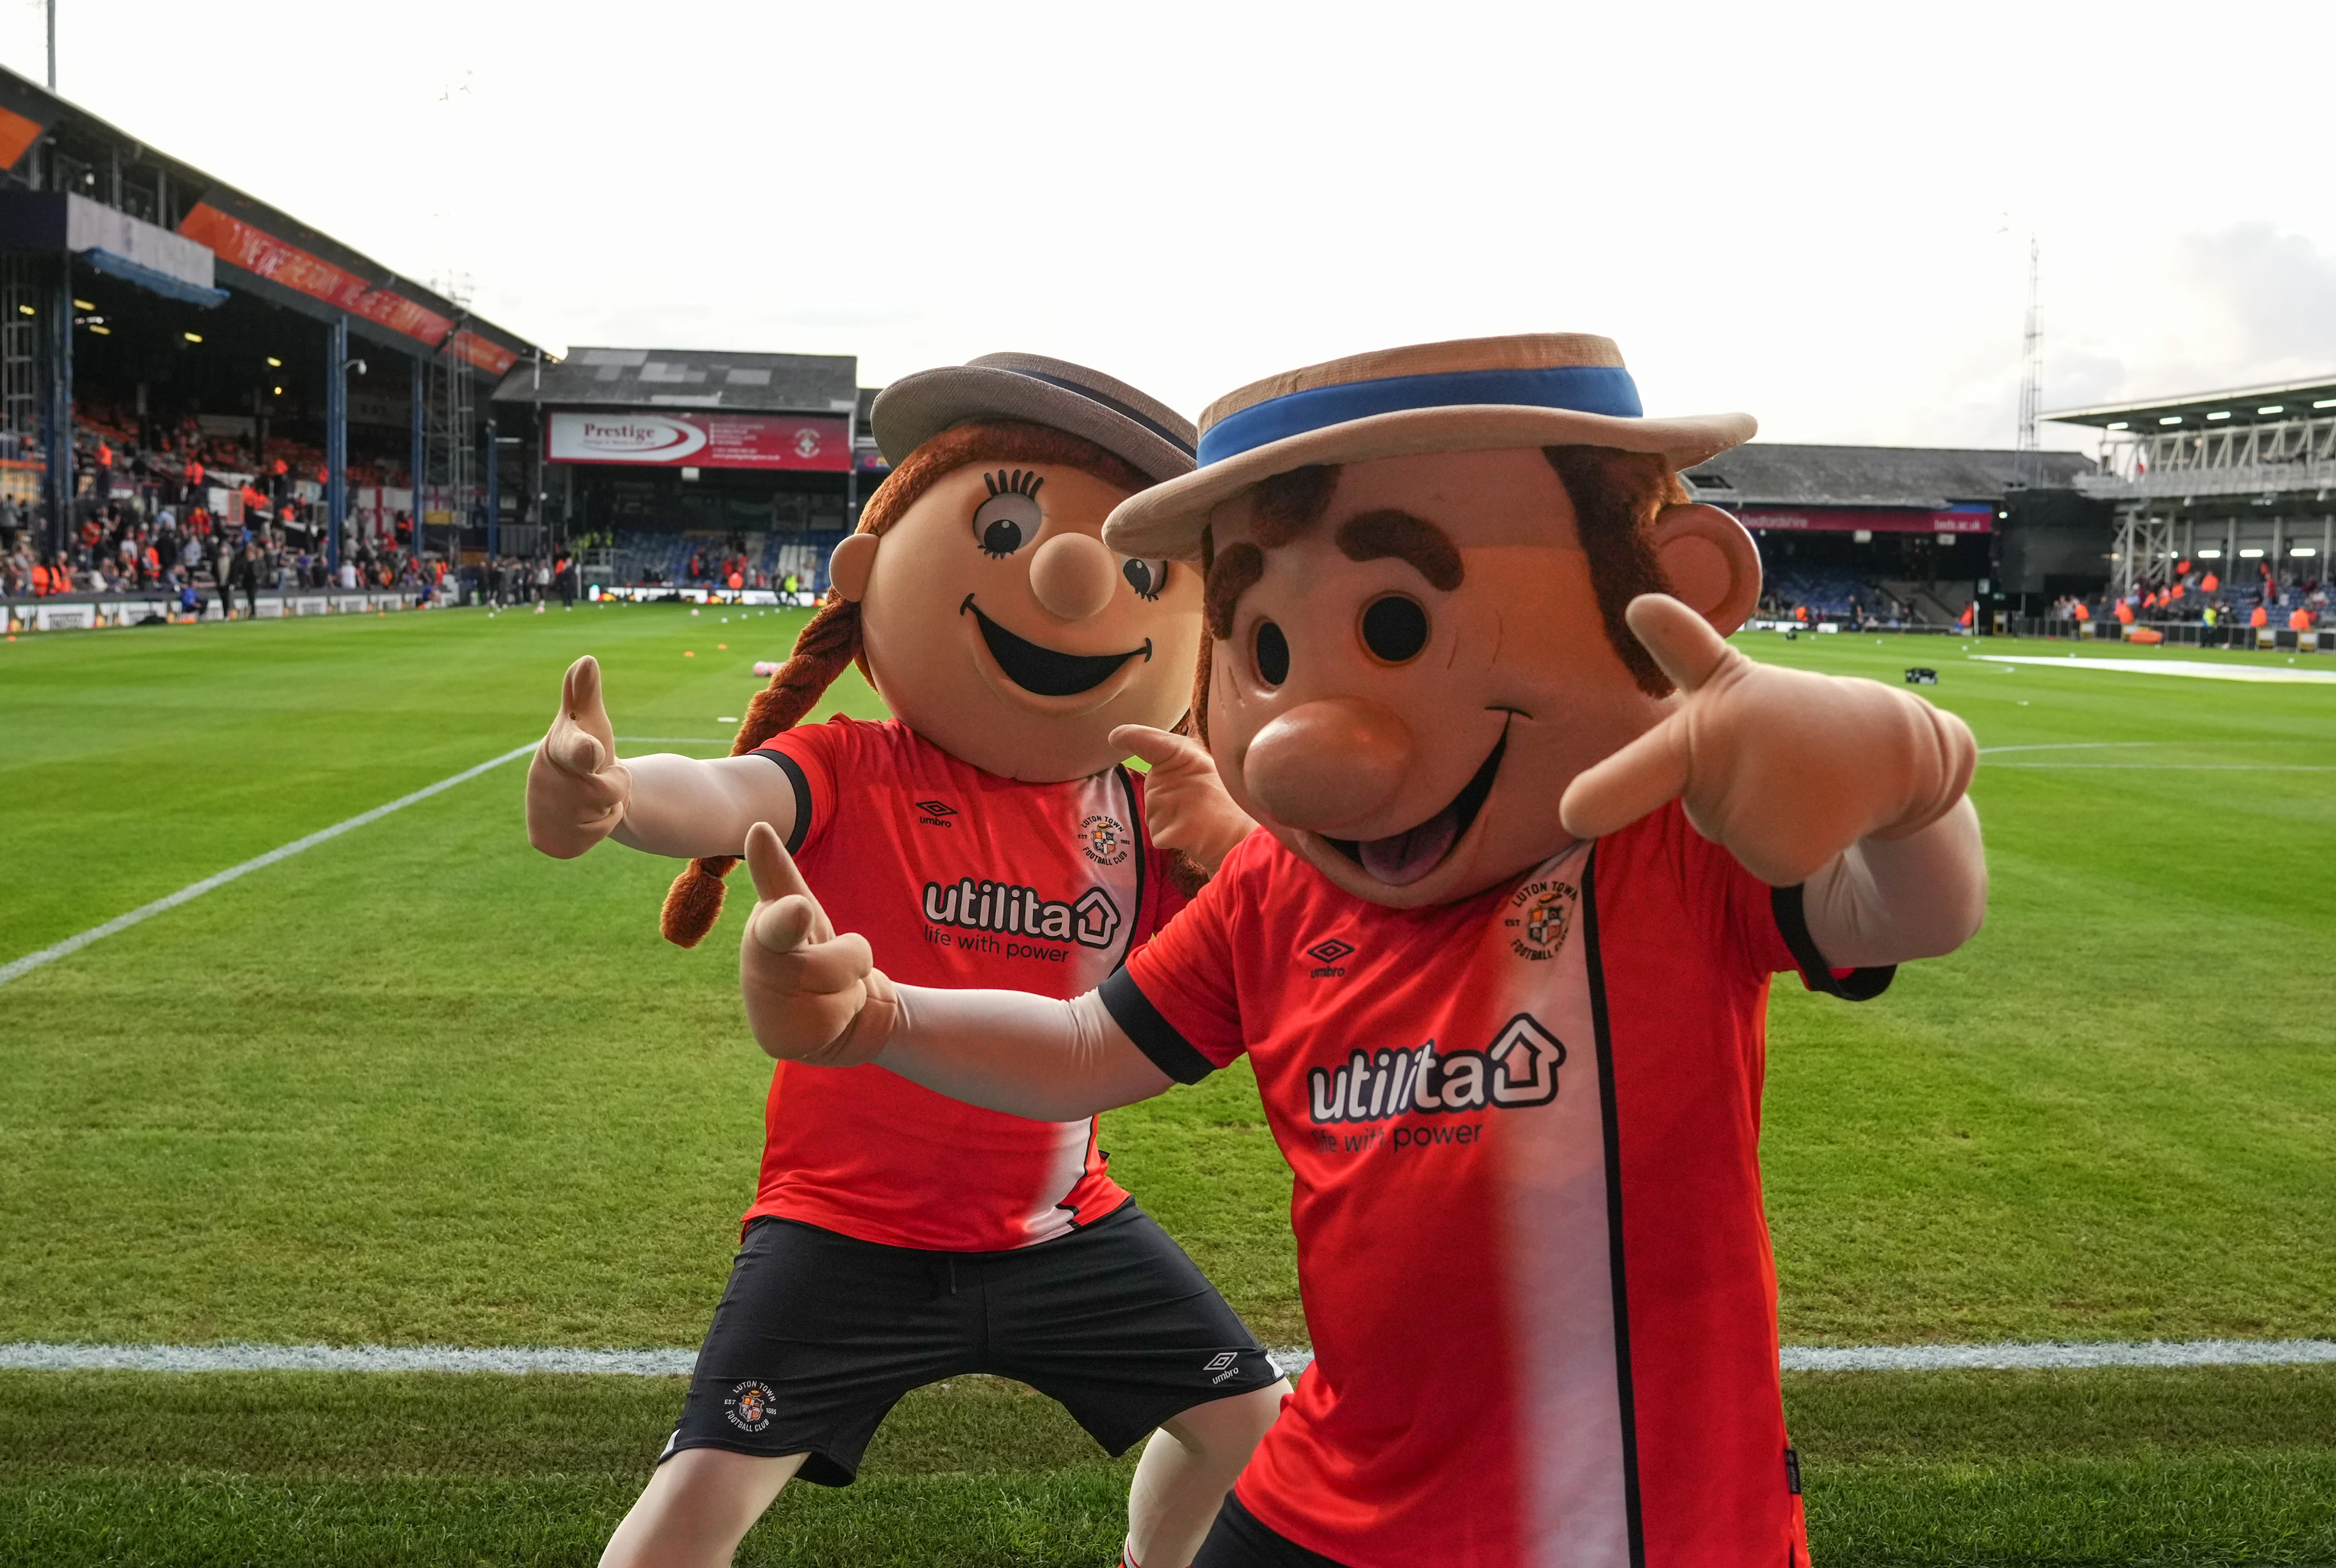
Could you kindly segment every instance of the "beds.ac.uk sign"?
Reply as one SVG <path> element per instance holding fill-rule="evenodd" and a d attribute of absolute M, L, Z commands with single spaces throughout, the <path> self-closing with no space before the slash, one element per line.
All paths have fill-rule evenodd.
<path fill-rule="evenodd" d="M 777 469 L 845 472 L 850 459 L 845 420 L 839 416 L 697 413 L 562 413 L 550 415 L 548 459 L 554 462 L 743 469 Z"/>

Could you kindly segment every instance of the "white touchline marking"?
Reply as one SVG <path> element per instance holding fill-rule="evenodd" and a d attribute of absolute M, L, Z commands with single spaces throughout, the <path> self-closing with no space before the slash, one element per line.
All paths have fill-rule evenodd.
<path fill-rule="evenodd" d="M 535 750 L 535 743 L 530 743 L 452 776 L 286 844 L 188 886 L 106 922 L 0 967 L 0 986 L 5 986 L 30 971 L 73 953 L 83 948 L 190 901 L 250 872 L 264 868 L 461 784 Z"/>
<path fill-rule="evenodd" d="M 2025 656 L 1972 655 L 1974 660 L 2007 665 L 2029 665 L 2057 668 L 2082 668 L 2255 683 L 2336 684 L 2336 672 L 2236 664 L 2224 665 L 2197 660 L 2134 658 L 2048 657 Z"/>
<path fill-rule="evenodd" d="M 2078 1369 L 2094 1368 L 2164 1368 L 2252 1365 L 2276 1366 L 2336 1363 L 2336 1339 L 2239 1340 L 2207 1339 L 2185 1341 L 2070 1343 L 2056 1342 L 1847 1347 L 1786 1346 L 1780 1360 L 1786 1371 L 1830 1371 Z"/>
<path fill-rule="evenodd" d="M 0 1370 L 126 1370 L 182 1373 L 275 1371 L 571 1374 L 678 1377 L 691 1374 L 697 1352 L 686 1349 L 597 1349 L 543 1347 L 361 1346 L 227 1344 L 205 1345 L 108 1345 L 23 1341 L 0 1344 Z M 1787 1372 L 2071 1369 L 2336 1364 L 2336 1339 L 2207 1339 L 2185 1341 L 2059 1342 L 1783 1348 L 1779 1364 Z M 1268 1352 L 1285 1376 L 1300 1370 L 1315 1359 L 1309 1348 L 1287 1348 Z"/>
<path fill-rule="evenodd" d="M 698 1354 L 691 1349 L 596 1349 L 546 1347 L 350 1346 L 229 1343 L 212 1345 L 107 1345 L 24 1341 L 0 1343 L 0 1370 L 128 1370 L 184 1373 L 269 1371 L 501 1373 L 509 1374 L 557 1373 L 660 1377 L 690 1375 Z M 1299 1371 L 1314 1359 L 1310 1349 L 1270 1349 L 1270 1358 L 1285 1376 Z"/>
<path fill-rule="evenodd" d="M 2071 749 L 2101 749 L 2156 746 L 2174 743 L 2154 742 L 2130 742 L 2127 743 L 2051 743 L 1978 747 L 1978 755 L 1983 755 L 2010 753 Z"/>
<path fill-rule="evenodd" d="M 621 744 L 657 744 L 731 745 L 733 740 L 728 737 L 690 737 L 619 735 L 613 737 Z"/>

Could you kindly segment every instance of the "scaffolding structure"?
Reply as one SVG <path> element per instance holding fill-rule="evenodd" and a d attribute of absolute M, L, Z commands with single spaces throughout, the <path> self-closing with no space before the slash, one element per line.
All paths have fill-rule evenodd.
<path fill-rule="evenodd" d="M 422 355 L 419 368 L 424 378 L 423 400 L 422 468 L 414 476 L 416 522 L 445 527 L 448 559 L 459 559 L 473 513 L 482 505 L 480 453 L 481 433 L 473 374 L 459 352 L 467 336 L 470 319 L 468 278 L 456 278 L 438 284 L 438 292 L 458 307 L 453 327 L 437 347 Z"/>
<path fill-rule="evenodd" d="M 40 258 L 18 251 L 0 255 L 0 496 L 19 510 L 35 508 L 41 500 L 41 461 L 44 414 L 40 367 L 39 307 L 41 301 Z"/>
<path fill-rule="evenodd" d="M 2147 403 L 2064 411 L 2042 415 L 2056 422 L 2093 426 L 2104 432 L 2100 472 L 2078 478 L 2078 489 L 2117 506 L 2111 589 L 2117 594 L 2171 579 L 2182 560 L 2221 563 L 2224 575 L 2243 567 L 2283 581 L 2321 579 L 2336 543 L 2336 379 L 2243 389 Z"/>

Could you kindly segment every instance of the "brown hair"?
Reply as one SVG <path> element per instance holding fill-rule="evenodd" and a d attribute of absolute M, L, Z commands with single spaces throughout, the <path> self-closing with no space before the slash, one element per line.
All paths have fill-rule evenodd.
<path fill-rule="evenodd" d="M 1577 527 L 1608 642 L 1642 690 L 1660 697 L 1672 687 L 1628 627 L 1624 613 L 1632 598 L 1669 590 L 1649 534 L 1663 508 L 1692 500 L 1684 485 L 1661 455 L 1575 444 L 1542 449 L 1574 505 Z M 1262 572 L 1263 554 L 1256 546 L 1237 542 L 1217 557 L 1212 533 L 1204 529 L 1205 627 L 1189 724 L 1205 745 L 1212 640 L 1230 636 L 1234 604 Z M 1261 543 L 1273 548 L 1298 538 L 1320 519 L 1334 490 L 1340 465 L 1311 465 L 1260 482 L 1253 491 L 1252 528 Z M 1339 548 L 1352 559 L 1367 559 L 1392 541 L 1396 530 L 1378 513 L 1353 519 L 1340 530 Z M 1451 588 L 1460 582 L 1457 559 L 1451 562 Z"/>
<path fill-rule="evenodd" d="M 1544 455 L 1558 474 L 1575 507 L 1578 537 L 1587 556 L 1591 582 L 1608 640 L 1641 690 L 1656 697 L 1669 695 L 1673 686 L 1628 627 L 1624 613 L 1631 600 L 1641 594 L 1669 591 L 1649 534 L 1663 508 L 1691 500 L 1684 485 L 1661 455 L 1584 445 L 1544 447 Z"/>
<path fill-rule="evenodd" d="M 1147 488 L 1153 482 L 1128 462 L 1082 436 L 1028 422 L 1001 419 L 958 424 L 924 442 L 889 474 L 863 507 L 856 532 L 881 536 L 944 476 L 964 467 L 994 462 L 1054 463 L 1075 468 L 1131 492 Z M 748 754 L 800 722 L 848 666 L 855 665 L 874 683 L 862 647 L 860 605 L 831 589 L 825 601 L 803 629 L 788 660 L 750 703 L 730 755 Z M 695 947 L 712 929 L 725 902 L 724 879 L 740 857 L 725 855 L 694 859 L 676 879 L 664 901 L 660 923 L 665 939 L 685 948 Z"/>

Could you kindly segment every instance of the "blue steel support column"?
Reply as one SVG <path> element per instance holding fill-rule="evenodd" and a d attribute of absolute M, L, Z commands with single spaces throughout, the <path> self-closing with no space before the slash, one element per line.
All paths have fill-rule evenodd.
<path fill-rule="evenodd" d="M 426 362 L 417 355 L 413 364 L 410 424 L 409 469 L 410 500 L 408 512 L 412 533 L 411 543 L 418 568 L 423 550 L 423 477 L 424 459 L 424 394 Z"/>
<path fill-rule="evenodd" d="M 485 423 L 486 472 L 486 552 L 491 561 L 499 555 L 500 484 L 500 446 L 496 422 L 491 418 Z"/>
<path fill-rule="evenodd" d="M 327 563 L 336 572 L 342 560 L 347 506 L 346 468 L 348 331 L 346 316 L 336 316 L 328 332 L 328 376 L 326 385 L 326 507 L 328 537 Z"/>
<path fill-rule="evenodd" d="M 73 534 L 72 511 L 75 482 L 72 428 L 73 387 L 72 287 L 70 257 L 59 255 L 56 258 L 56 284 L 47 302 L 47 395 L 44 414 L 44 492 L 48 505 L 52 549 L 68 550 Z"/>

